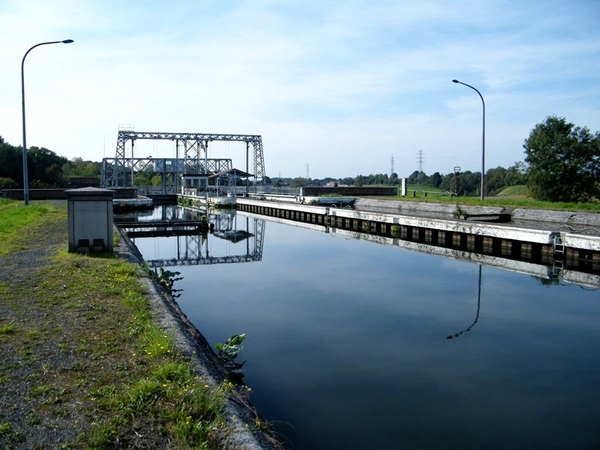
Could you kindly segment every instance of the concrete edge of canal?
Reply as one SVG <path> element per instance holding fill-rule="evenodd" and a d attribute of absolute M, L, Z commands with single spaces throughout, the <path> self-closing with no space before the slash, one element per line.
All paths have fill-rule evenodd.
<path fill-rule="evenodd" d="M 525 221 L 534 223 L 546 222 L 563 225 L 596 227 L 600 228 L 600 214 L 596 213 L 550 210 L 519 208 L 510 209 L 502 207 L 460 205 L 461 210 L 469 214 L 500 214 L 509 211 L 514 221 Z M 451 218 L 457 211 L 457 205 L 449 203 L 435 203 L 395 200 L 381 200 L 361 197 L 356 199 L 356 209 L 411 215 L 428 215 L 443 216 Z"/>
<path fill-rule="evenodd" d="M 158 325 L 167 332 L 172 333 L 176 346 L 181 353 L 192 362 L 197 372 L 213 389 L 227 379 L 227 372 L 220 363 L 207 340 L 197 328 L 192 324 L 171 295 L 167 293 L 158 286 L 148 277 L 144 276 L 139 281 L 147 288 L 149 305 Z M 257 409 L 246 397 L 233 390 L 225 404 L 225 414 L 230 432 L 226 437 L 224 449 L 255 450 L 275 450 L 283 447 L 275 438 L 253 427 L 253 422 L 259 418 L 264 423 Z M 139 265 L 143 264 L 143 257 L 124 232 L 115 227 L 120 237 L 119 243 L 115 250 L 118 255 L 130 262 Z"/>

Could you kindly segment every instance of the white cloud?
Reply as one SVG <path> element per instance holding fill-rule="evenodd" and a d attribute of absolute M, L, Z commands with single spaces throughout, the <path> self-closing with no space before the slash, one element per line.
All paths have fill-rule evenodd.
<path fill-rule="evenodd" d="M 600 5 L 582 0 L 466 2 L 420 1 L 229 2 L 81 1 L 0 0 L 0 52 L 3 56 L 0 89 L 0 135 L 13 145 L 20 145 L 20 62 L 26 49 L 38 42 L 72 37 L 74 44 L 34 50 L 26 60 L 28 144 L 47 147 L 69 158 L 76 156 L 97 160 L 113 156 L 119 123 L 134 123 L 137 130 L 262 134 L 268 175 L 302 176 L 308 162 L 312 178 L 388 172 L 394 154 L 396 172 L 406 176 L 417 169 L 416 153 L 424 150 L 424 171 L 449 173 L 456 164 L 467 170 L 480 170 L 481 103 L 475 92 L 450 82 L 453 77 L 477 87 L 486 99 L 488 167 L 507 166 L 523 158 L 522 142 L 535 124 L 553 113 L 596 131 L 600 129 L 599 105 L 600 33 L 597 26 Z M 156 142 L 149 150 L 159 151 Z"/>

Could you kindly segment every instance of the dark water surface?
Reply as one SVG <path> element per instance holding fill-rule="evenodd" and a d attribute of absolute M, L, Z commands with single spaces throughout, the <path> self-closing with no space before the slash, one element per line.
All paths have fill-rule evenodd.
<path fill-rule="evenodd" d="M 234 234 L 209 235 L 207 240 L 179 237 L 134 240 L 146 260 L 207 255 L 222 263 L 175 267 L 185 277 L 175 285 L 184 291 L 178 301 L 185 313 L 213 345 L 241 332 L 247 336 L 240 358 L 245 361 L 246 382 L 252 389 L 251 400 L 294 449 L 329 449 L 600 448 L 600 296 L 597 290 L 576 285 L 546 284 L 532 276 L 373 243 L 339 237 L 307 229 L 249 218 L 238 213 L 237 217 L 225 216 L 223 220 L 254 235 L 238 241 Z M 236 259 L 257 261 L 237 263 L 223 263 Z"/>

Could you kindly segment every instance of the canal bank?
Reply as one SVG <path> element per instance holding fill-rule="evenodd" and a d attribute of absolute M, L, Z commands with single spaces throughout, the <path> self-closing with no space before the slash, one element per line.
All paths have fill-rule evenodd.
<path fill-rule="evenodd" d="M 237 209 L 245 212 L 273 217 L 294 222 L 311 223 L 329 232 L 340 230 L 383 237 L 405 242 L 413 242 L 481 254 L 494 255 L 511 260 L 539 263 L 550 267 L 553 273 L 572 269 L 598 275 L 600 271 L 600 215 L 557 211 L 523 210 L 508 210 L 504 208 L 484 207 L 464 207 L 455 205 L 357 199 L 355 209 L 317 206 L 248 198 L 237 199 Z"/>
<path fill-rule="evenodd" d="M 212 430 L 222 437 L 209 448 L 274 449 L 278 445 L 264 433 L 267 429 L 245 395 L 237 395 L 231 386 L 222 383 L 226 376 L 215 360 L 212 350 L 195 329 L 186 324 L 184 314 L 178 314 L 165 293 L 138 269 L 136 259 L 122 238 L 116 251 L 120 257 L 67 254 L 67 227 L 66 204 L 62 202 L 55 208 L 45 203 L 32 205 L 26 210 L 37 216 L 28 226 L 1 230 L 3 245 L 0 249 L 0 397 L 0 448 L 26 449 L 33 448 L 106 448 L 118 445 L 124 448 L 172 448 L 177 440 L 179 448 L 189 448 L 175 437 L 198 433 L 210 414 L 199 418 L 193 402 L 194 390 L 231 392 L 225 404 L 223 428 Z M 169 397 L 187 416 L 166 418 L 150 408 Z M 193 383 L 182 389 L 177 386 L 189 362 L 193 365 L 195 376 Z M 156 323 L 163 331 L 148 342 L 139 342 L 147 327 L 154 328 Z M 121 256 L 131 260 L 134 264 L 125 263 Z M 176 400 L 175 392 L 180 392 L 183 397 Z M 140 306 L 132 309 L 132 302 Z"/>
<path fill-rule="evenodd" d="M 146 275 L 139 280 L 147 290 L 147 297 L 155 322 L 172 337 L 179 352 L 193 364 L 196 373 L 214 389 L 230 379 L 226 369 L 218 359 L 210 344 L 202 334 L 190 321 L 169 292 Z M 224 407 L 228 430 L 223 441 L 223 449 L 255 450 L 274 450 L 284 448 L 272 435 L 270 428 L 251 402 L 246 387 L 234 387 L 229 380 L 231 389 Z M 144 267 L 144 260 L 136 247 L 121 229 L 114 228 L 120 235 L 119 244 L 115 252 L 120 257 L 134 264 Z"/>
<path fill-rule="evenodd" d="M 419 216 L 426 217 L 452 219 L 461 214 L 474 215 L 489 215 L 510 214 L 512 224 L 517 227 L 548 230 L 555 230 L 560 229 L 574 231 L 580 231 L 588 229 L 590 233 L 600 237 L 600 214 L 595 213 L 572 211 L 546 210 L 522 208 L 511 208 L 488 206 L 475 206 L 444 203 L 386 200 L 363 198 L 357 198 L 355 205 L 357 210 Z"/>

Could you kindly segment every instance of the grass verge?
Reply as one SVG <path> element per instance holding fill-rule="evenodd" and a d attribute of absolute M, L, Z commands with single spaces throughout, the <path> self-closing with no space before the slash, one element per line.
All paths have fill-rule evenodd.
<path fill-rule="evenodd" d="M 196 375 L 190 362 L 176 350 L 172 337 L 153 323 L 145 290 L 138 281 L 141 274 L 139 267 L 109 255 L 94 257 L 69 253 L 66 249 L 66 210 L 52 207 L 33 205 L 25 207 L 2 201 L 0 205 L 0 347 L 0 448 L 107 448 L 219 448 L 219 443 L 227 431 L 222 409 L 232 383 L 224 383 L 215 388 Z"/>
<path fill-rule="evenodd" d="M 590 212 L 593 213 L 600 213 L 600 201 L 595 201 L 575 203 L 539 201 L 522 194 L 523 190 L 515 189 L 510 190 L 497 196 L 487 197 L 482 201 L 477 197 L 460 197 L 450 196 L 448 193 L 432 187 L 411 185 L 407 189 L 407 196 L 383 197 L 372 197 L 384 200 L 392 200 L 411 201 L 435 203 L 447 203 L 471 206 L 483 206 L 506 207 L 536 209 Z"/>

